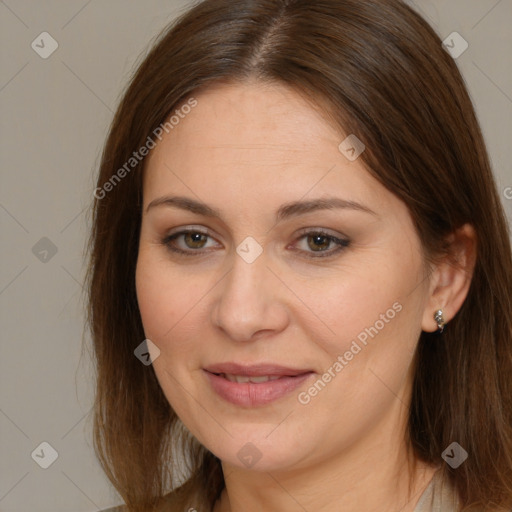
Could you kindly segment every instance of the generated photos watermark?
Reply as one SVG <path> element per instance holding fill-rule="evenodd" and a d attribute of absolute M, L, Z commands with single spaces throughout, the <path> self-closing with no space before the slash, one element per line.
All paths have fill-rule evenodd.
<path fill-rule="evenodd" d="M 161 352 L 157 345 L 150 340 L 146 339 L 138 345 L 134 351 L 134 355 L 146 366 L 150 365 L 159 357 Z"/>
<path fill-rule="evenodd" d="M 249 469 L 251 468 L 262 458 L 263 454 L 253 443 L 247 442 L 237 453 L 238 459 Z"/>
<path fill-rule="evenodd" d="M 454 469 L 458 468 L 468 457 L 468 453 L 458 442 L 453 442 L 442 452 L 441 456 L 445 462 L 449 465 Z"/>

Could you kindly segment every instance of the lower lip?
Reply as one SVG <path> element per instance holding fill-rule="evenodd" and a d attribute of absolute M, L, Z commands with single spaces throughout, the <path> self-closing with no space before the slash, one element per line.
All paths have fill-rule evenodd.
<path fill-rule="evenodd" d="M 223 399 L 235 405 L 245 407 L 255 407 L 264 405 L 272 402 L 292 392 L 313 375 L 311 372 L 292 377 L 288 376 L 282 377 L 276 380 L 259 383 L 251 383 L 253 382 L 242 383 L 232 382 L 223 377 L 204 370 L 215 392 Z"/>

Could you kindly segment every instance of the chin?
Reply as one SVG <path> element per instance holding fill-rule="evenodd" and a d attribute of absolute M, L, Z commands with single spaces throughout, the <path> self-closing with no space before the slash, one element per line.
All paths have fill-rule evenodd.
<path fill-rule="evenodd" d="M 297 446 L 291 443 L 287 445 L 286 440 L 277 437 L 272 442 L 264 437 L 260 433 L 252 438 L 252 441 L 247 438 L 238 438 L 230 439 L 229 445 L 223 445 L 221 446 L 213 444 L 210 449 L 223 463 L 240 469 L 261 472 L 285 471 L 301 466 L 304 462 L 306 455 L 303 451 L 297 452 Z M 305 448 L 301 446 L 302 450 Z"/>

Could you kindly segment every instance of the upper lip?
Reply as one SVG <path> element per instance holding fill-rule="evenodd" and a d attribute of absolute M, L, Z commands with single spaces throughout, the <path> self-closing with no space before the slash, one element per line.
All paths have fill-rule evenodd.
<path fill-rule="evenodd" d="M 296 369 L 267 363 L 246 365 L 232 362 L 227 362 L 211 365 L 204 368 L 207 372 L 218 374 L 227 374 L 241 376 L 295 376 L 313 372 L 309 369 Z"/>

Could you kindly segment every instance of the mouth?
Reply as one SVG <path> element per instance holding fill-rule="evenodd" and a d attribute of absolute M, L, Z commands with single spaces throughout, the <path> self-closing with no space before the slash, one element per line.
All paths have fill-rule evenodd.
<path fill-rule="evenodd" d="M 231 374 L 222 373 L 218 374 L 213 374 L 225 378 L 231 382 L 244 383 L 250 382 L 255 383 L 259 383 L 271 381 L 283 378 L 283 376 L 270 375 L 258 376 L 235 375 Z"/>
<path fill-rule="evenodd" d="M 314 372 L 308 369 L 295 369 L 272 365 L 256 365 L 246 366 L 233 363 L 227 363 L 208 367 L 203 370 L 213 391 L 222 399 L 235 405 L 249 408 L 262 406 L 275 401 L 289 394 L 312 376 Z"/>

